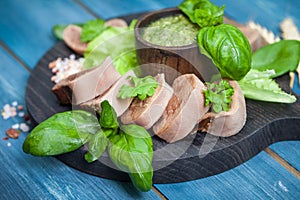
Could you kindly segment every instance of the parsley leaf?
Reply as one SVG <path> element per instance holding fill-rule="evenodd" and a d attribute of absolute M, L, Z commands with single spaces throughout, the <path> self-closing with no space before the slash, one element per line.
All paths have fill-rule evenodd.
<path fill-rule="evenodd" d="M 96 19 L 94 20 L 90 20 L 85 23 L 82 28 L 82 32 L 81 33 L 80 38 L 82 42 L 89 42 L 91 41 L 99 35 L 106 27 L 104 25 L 105 21 L 101 19 Z"/>
<path fill-rule="evenodd" d="M 230 109 L 230 105 L 232 101 L 231 97 L 234 93 L 234 89 L 233 88 L 229 83 L 229 82 L 225 80 L 222 80 L 218 83 L 206 83 L 208 89 L 204 91 L 205 99 L 205 105 L 207 106 L 211 104 L 212 104 L 212 110 L 217 113 L 221 112 L 222 111 L 229 111 Z"/>
<path fill-rule="evenodd" d="M 137 97 L 141 100 L 145 100 L 148 96 L 152 96 L 154 94 L 155 90 L 158 86 L 158 84 L 155 79 L 151 76 L 147 76 L 143 78 L 134 77 L 132 76 L 127 77 L 133 82 L 134 86 L 124 85 L 121 87 L 117 96 L 119 98 L 124 99 L 132 97 Z"/>

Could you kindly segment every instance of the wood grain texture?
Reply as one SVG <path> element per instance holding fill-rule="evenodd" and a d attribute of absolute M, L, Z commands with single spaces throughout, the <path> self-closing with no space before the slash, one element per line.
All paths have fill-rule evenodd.
<path fill-rule="evenodd" d="M 182 0 L 161 0 L 157 1 L 139 0 L 133 0 L 127 1 L 119 0 L 109 1 L 87 0 L 79 0 L 82 2 L 90 9 L 99 16 L 104 19 L 106 19 L 127 15 L 134 13 L 139 13 L 151 11 L 160 9 L 165 8 L 174 7 L 178 5 Z"/>
<path fill-rule="evenodd" d="M 241 0 L 237 1 L 233 0 L 210 0 L 214 3 L 219 6 L 224 5 L 226 6 L 225 10 L 225 14 L 230 18 L 235 20 L 241 23 L 246 23 L 251 20 L 270 30 L 279 36 L 280 34 L 280 30 L 279 25 L 282 20 L 287 17 L 291 17 L 298 27 L 300 27 L 300 20 L 299 16 L 300 10 L 300 1 L 294 0 L 280 0 L 272 1 L 274 0 L 255 1 Z"/>
<path fill-rule="evenodd" d="M 154 183 L 166 183 L 187 181 L 214 175 L 233 168 L 243 163 L 255 155 L 274 142 L 285 140 L 300 140 L 300 111 L 299 102 L 292 104 L 279 104 L 247 100 L 247 121 L 245 126 L 240 133 L 235 136 L 227 138 L 219 138 L 199 133 L 189 137 L 172 145 L 166 143 L 157 137 L 153 137 L 155 151 L 154 158 L 153 165 L 156 170 L 154 174 Z M 50 91 L 53 85 L 50 80 L 51 72 L 47 67 L 48 63 L 60 56 L 66 57 L 73 52 L 62 43 L 58 43 L 49 51 L 41 59 L 32 73 L 28 82 L 26 94 L 26 102 L 28 110 L 32 117 L 38 124 L 55 113 L 71 109 L 70 107 L 61 106 L 55 96 Z M 72 167 L 97 176 L 119 180 L 128 180 L 127 174 L 106 166 L 103 162 L 107 162 L 111 165 L 108 158 L 104 156 L 102 161 L 97 161 L 92 164 L 88 164 L 82 159 L 86 149 L 82 148 L 76 151 L 56 157 Z M 288 76 L 284 76 L 276 80 L 281 84 L 281 87 L 288 91 Z M 137 16 L 132 15 L 124 18 L 128 21 Z M 217 163 L 218 167 L 211 168 Z"/>
<path fill-rule="evenodd" d="M 269 148 L 275 152 L 287 162 L 295 168 L 300 172 L 300 141 L 286 141 L 284 142 L 276 143 L 270 146 Z"/>
<path fill-rule="evenodd" d="M 179 197 L 184 197 L 184 199 L 298 199 L 300 196 L 300 189 L 299 191 L 300 180 L 291 174 L 277 163 L 264 152 L 262 152 L 244 164 L 224 173 L 211 177 L 189 182 L 172 184 L 158 184 L 154 185 L 169 199 L 176 199 Z"/>
<path fill-rule="evenodd" d="M 147 194 L 142 194 L 135 191 L 130 184 L 107 180 L 85 174 L 70 168 L 53 158 L 36 158 L 23 154 L 21 148 L 24 135 L 18 140 L 9 140 L 13 146 L 7 147 L 8 141 L 0 141 L 0 161 L 1 165 L 0 178 L 0 199 L 137 199 L 158 199 L 153 193 Z M 298 199 L 299 185 L 297 179 L 291 178 L 291 174 L 281 172 L 285 170 L 275 161 L 264 155 L 260 154 L 255 157 L 253 162 L 249 162 L 222 174 L 199 180 L 185 183 L 164 185 L 160 184 L 155 186 L 166 186 L 165 188 L 159 187 L 162 193 L 167 195 L 168 199 L 191 198 L 198 197 L 198 199 L 210 198 L 221 199 L 233 199 L 237 197 L 252 199 Z M 74 2 L 57 0 L 49 1 L 34 0 L 29 2 L 17 0 L 2 0 L 0 4 L 0 39 L 28 64 L 32 67 L 37 63 L 40 58 L 56 41 L 50 32 L 53 24 L 83 21 L 92 17 L 78 6 L 72 6 Z M 242 19 L 246 15 L 245 21 L 252 18 L 258 19 L 258 15 L 262 16 L 258 22 L 264 24 L 273 24 L 278 32 L 277 23 L 272 23 L 272 18 L 276 18 L 283 13 L 285 15 L 278 17 L 281 19 L 286 16 L 292 16 L 299 26 L 299 1 L 294 0 L 264 1 L 229 1 L 211 0 L 215 2 L 226 3 L 229 16 L 233 16 L 235 20 Z M 20 103 L 24 102 L 24 91 L 26 79 L 29 75 L 17 62 L 10 58 L 8 54 L 0 48 L 0 70 L 0 106 L 17 99 Z M 135 12 L 142 12 L 148 9 L 157 9 L 174 6 L 178 1 L 168 0 L 154 1 L 136 0 L 135 8 L 131 9 L 132 1 L 94 1 L 99 5 L 92 8 L 99 13 L 106 13 L 113 16 L 118 16 Z M 279 147 L 284 154 L 278 153 L 291 163 L 299 163 L 299 141 L 277 143 L 271 146 L 274 151 Z M 20 119 L 15 118 L 8 121 L 0 120 L 0 135 L 4 136 L 5 129 L 15 123 L 19 123 Z M 252 8 L 251 4 L 266 3 L 265 5 L 272 5 L 267 17 L 262 10 L 270 8 L 266 6 Z M 50 1 L 58 9 L 48 9 L 52 6 L 42 7 Z M 38 37 L 38 41 L 31 40 L 33 35 Z M 284 196 L 286 189 L 294 195 L 288 194 Z M 234 8 L 230 8 L 229 3 L 236 4 Z M 291 184 L 298 184 L 298 186 L 286 187 Z M 106 3 L 111 3 L 112 7 L 106 7 Z M 148 6 L 154 4 L 159 6 L 155 7 Z M 257 177 L 268 177 L 262 180 Z M 254 11 L 257 15 L 252 17 Z M 115 9 L 117 6 L 122 9 Z M 9 76 L 11 80 L 7 81 Z M 258 164 L 262 162 L 266 164 Z M 225 174 L 227 176 L 219 176 Z"/>
<path fill-rule="evenodd" d="M 19 0 L 9 1 L 11 0 L 2 0 L 0 3 L 0 26 L 0 39 L 17 55 L 29 66 L 33 68 L 40 57 L 57 41 L 50 31 L 55 24 L 67 24 L 77 22 L 83 22 L 94 17 L 71 0 L 62 1 L 58 0 L 45 1 L 37 0 L 33 0 L 28 3 L 27 1 Z"/>

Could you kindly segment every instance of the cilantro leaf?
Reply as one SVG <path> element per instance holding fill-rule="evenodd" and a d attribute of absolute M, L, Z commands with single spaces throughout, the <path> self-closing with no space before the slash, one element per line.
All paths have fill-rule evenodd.
<path fill-rule="evenodd" d="M 204 91 L 205 99 L 205 105 L 207 106 L 211 104 L 212 106 L 212 110 L 217 113 L 221 112 L 222 111 L 229 111 L 230 109 L 230 105 L 232 101 L 231 97 L 234 93 L 234 89 L 233 88 L 229 83 L 229 82 L 225 80 L 222 80 L 218 83 L 206 83 L 208 89 Z"/>
<path fill-rule="evenodd" d="M 82 32 L 81 33 L 80 38 L 82 42 L 89 42 L 91 41 L 99 35 L 106 27 L 104 25 L 105 21 L 101 19 L 96 19 L 94 20 L 90 20 L 85 23 L 82 28 Z"/>
<path fill-rule="evenodd" d="M 154 94 L 155 90 L 158 86 L 158 84 L 155 79 L 151 76 L 148 76 L 141 78 L 131 76 L 127 77 L 133 82 L 134 86 L 124 85 L 121 87 L 117 96 L 119 98 L 124 99 L 132 97 L 137 97 L 141 100 L 145 100 L 148 96 L 152 96 Z"/>

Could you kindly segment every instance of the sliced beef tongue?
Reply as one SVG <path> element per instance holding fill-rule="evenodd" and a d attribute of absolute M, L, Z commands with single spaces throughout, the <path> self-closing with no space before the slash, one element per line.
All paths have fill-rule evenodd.
<path fill-rule="evenodd" d="M 131 81 L 128 78 L 128 76 L 136 76 L 134 72 L 130 71 L 125 74 L 107 91 L 102 95 L 79 105 L 83 107 L 84 108 L 91 108 L 99 113 L 101 112 L 101 102 L 105 100 L 107 100 L 112 106 L 115 110 L 118 117 L 120 116 L 127 110 L 131 103 L 133 98 L 129 98 L 123 99 L 117 98 L 118 93 L 120 89 L 124 84 L 128 85 L 132 85 Z"/>
<path fill-rule="evenodd" d="M 173 89 L 166 83 L 165 79 L 164 74 L 159 74 L 154 77 L 156 81 L 157 81 L 159 85 L 155 92 L 153 96 L 149 97 L 144 100 L 140 100 L 137 98 L 135 98 L 129 108 L 121 117 L 121 119 L 122 123 L 127 124 L 134 123 L 138 125 L 142 126 L 147 129 L 151 128 L 156 121 L 161 117 L 169 101 L 173 94 Z"/>
<path fill-rule="evenodd" d="M 77 105 L 90 100 L 102 94 L 114 84 L 121 76 L 116 69 L 110 57 L 108 57 L 98 66 L 94 68 L 82 71 L 78 73 L 72 75 L 62 80 L 55 85 L 52 90 L 56 95 L 59 100 L 62 104 L 72 104 Z"/>
<path fill-rule="evenodd" d="M 63 39 L 67 46 L 77 53 L 81 55 L 84 53 L 87 47 L 88 43 L 85 43 L 81 42 L 80 36 L 82 31 L 82 28 L 78 26 L 74 25 L 70 24 L 72 25 L 68 25 L 63 32 Z"/>
<path fill-rule="evenodd" d="M 175 142 L 183 138 L 189 134 L 199 122 L 203 115 L 208 111 L 209 107 L 206 107 L 203 92 L 207 87 L 193 74 L 186 74 L 180 76 L 174 80 L 173 85 L 174 94 L 168 104 L 162 116 L 158 122 L 153 126 L 153 130 L 155 134 L 170 143 Z"/>
<path fill-rule="evenodd" d="M 236 134 L 242 129 L 245 124 L 246 120 L 246 105 L 244 96 L 240 87 L 236 81 L 229 81 L 230 85 L 234 88 L 234 93 L 232 97 L 232 101 L 230 109 L 228 112 L 223 111 L 219 113 L 209 112 L 203 116 L 202 120 L 199 124 L 199 130 L 210 133 L 210 134 L 223 137 L 228 137 Z"/>

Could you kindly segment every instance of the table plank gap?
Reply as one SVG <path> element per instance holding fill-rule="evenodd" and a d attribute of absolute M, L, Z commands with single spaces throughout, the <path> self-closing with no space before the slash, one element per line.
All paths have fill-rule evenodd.
<path fill-rule="evenodd" d="M 167 200 L 167 198 L 157 187 L 153 186 L 152 187 L 152 191 L 153 191 L 163 200 Z"/>
<path fill-rule="evenodd" d="M 100 16 L 87 6 L 82 2 L 79 0 L 73 0 L 74 2 L 75 3 L 79 5 L 81 7 L 86 11 L 96 18 L 102 18 Z"/>
<path fill-rule="evenodd" d="M 264 151 L 269 155 L 281 165 L 285 168 L 291 173 L 297 177 L 299 180 L 300 178 L 300 172 L 296 169 L 290 164 L 280 156 L 272 150 L 270 148 L 266 148 Z"/>
<path fill-rule="evenodd" d="M 12 57 L 23 67 L 24 67 L 30 74 L 32 70 L 31 69 L 16 53 L 15 55 L 15 52 L 11 49 L 1 40 L 0 41 L 0 45 L 4 50 L 8 52 L 8 54 Z"/>

